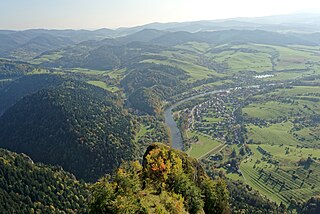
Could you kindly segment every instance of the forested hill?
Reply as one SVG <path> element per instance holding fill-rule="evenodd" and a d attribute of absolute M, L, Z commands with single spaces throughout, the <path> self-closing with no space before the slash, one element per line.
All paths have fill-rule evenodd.
<path fill-rule="evenodd" d="M 33 71 L 35 67 L 35 66 L 29 64 L 24 62 L 10 61 L 11 60 L 0 59 L 0 77 L 1 79 L 18 77 Z"/>
<path fill-rule="evenodd" d="M 0 116 L 11 106 L 15 104 L 19 100 L 28 95 L 30 95 L 42 89 L 53 87 L 57 86 L 63 83 L 63 79 L 60 75 L 48 74 L 37 74 L 35 75 L 26 75 L 19 78 L 13 81 L 11 81 L 0 89 Z"/>
<path fill-rule="evenodd" d="M 132 141 L 132 125 L 131 118 L 120 106 L 116 105 L 112 95 L 103 89 L 83 83 L 77 82 L 68 82 L 58 87 L 42 90 L 32 95 L 25 97 L 5 112 L 5 113 L 0 119 L 0 146 L 13 151 L 27 153 L 33 160 L 56 165 L 60 165 L 66 170 L 73 173 L 79 178 L 92 181 L 113 170 L 124 160 L 130 160 L 137 156 L 138 148 Z"/>
<path fill-rule="evenodd" d="M 9 213 L 40 213 L 87 213 L 87 207 L 86 203 L 89 193 L 85 183 L 76 180 L 72 174 L 67 173 L 58 167 L 52 167 L 41 164 L 34 164 L 32 160 L 25 155 L 13 153 L 3 149 L 0 149 L 0 212 L 4 214 Z"/>
<path fill-rule="evenodd" d="M 92 213 L 195 213 L 224 213 L 226 214 L 230 212 L 229 203 L 229 197 L 225 182 L 220 179 L 213 181 L 206 174 L 198 161 L 189 157 L 184 153 L 170 148 L 161 144 L 152 144 L 147 150 L 144 157 L 142 166 L 137 162 L 131 162 L 122 165 L 111 178 L 107 177 L 94 184 L 92 188 L 93 192 L 89 206 Z"/>

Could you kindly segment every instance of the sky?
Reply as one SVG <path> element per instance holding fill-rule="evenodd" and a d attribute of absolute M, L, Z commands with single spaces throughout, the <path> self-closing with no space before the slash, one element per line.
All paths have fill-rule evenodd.
<path fill-rule="evenodd" d="M 155 22 L 177 22 L 203 20 L 209 20 L 239 17 L 255 17 L 272 15 L 289 14 L 299 12 L 320 12 L 320 0 L 0 0 L 0 29 L 30 29 L 35 28 L 58 29 L 90 29 L 107 28 L 130 27 Z"/>

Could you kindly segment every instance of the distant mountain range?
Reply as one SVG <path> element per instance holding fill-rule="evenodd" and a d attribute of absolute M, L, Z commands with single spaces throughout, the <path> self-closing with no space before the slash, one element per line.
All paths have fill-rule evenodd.
<path fill-rule="evenodd" d="M 8 58 L 29 60 L 47 51 L 72 45 L 89 40 L 102 40 L 108 38 L 113 38 L 130 36 L 119 40 L 128 42 L 133 41 L 144 41 L 160 37 L 169 32 L 180 32 L 180 31 L 192 33 L 199 32 L 235 30 L 252 30 L 271 31 L 281 33 L 311 33 L 320 32 L 320 14 L 294 14 L 292 15 L 286 15 L 251 18 L 237 18 L 220 20 L 206 21 L 159 23 L 154 23 L 128 28 L 119 28 L 114 30 L 105 28 L 91 31 L 89 30 L 59 30 L 33 29 L 21 31 L 5 30 L 0 30 L 0 57 Z M 146 29 L 152 29 L 156 31 L 142 31 Z"/>

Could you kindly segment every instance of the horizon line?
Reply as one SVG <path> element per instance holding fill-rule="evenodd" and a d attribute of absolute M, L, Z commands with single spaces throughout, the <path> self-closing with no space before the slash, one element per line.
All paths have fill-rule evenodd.
<path fill-rule="evenodd" d="M 80 30 L 87 31 L 91 31 L 104 30 L 102 29 L 117 31 L 117 30 L 135 28 L 141 27 L 154 24 L 177 24 L 182 23 L 203 22 L 208 22 L 221 21 L 221 22 L 230 20 L 243 19 L 247 19 L 251 18 L 253 19 L 258 18 L 275 17 L 280 16 L 301 15 L 305 14 L 312 15 L 320 15 L 320 12 L 293 12 L 295 13 L 279 14 L 275 15 L 259 16 L 252 16 L 254 17 L 246 16 L 236 17 L 224 18 L 212 19 L 196 20 L 180 21 L 160 22 L 156 21 L 143 24 L 134 25 L 130 26 L 122 26 L 114 28 L 105 27 L 95 28 L 68 28 L 70 27 L 62 28 L 48 28 L 44 27 L 34 28 L 25 28 L 21 29 L 7 28 L 0 28 L 0 31 L 19 31 L 38 30 L 56 30 L 61 31 L 65 30 L 82 31 Z M 245 22 L 249 23 L 253 23 L 255 22 L 242 21 Z"/>

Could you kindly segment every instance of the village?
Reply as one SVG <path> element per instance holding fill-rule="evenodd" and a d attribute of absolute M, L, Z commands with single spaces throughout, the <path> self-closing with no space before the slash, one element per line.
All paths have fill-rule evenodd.
<path fill-rule="evenodd" d="M 239 144 L 243 143 L 243 138 L 241 132 L 241 114 L 239 114 L 240 107 L 242 102 L 246 96 L 250 94 L 249 90 L 240 90 L 235 89 L 219 93 L 212 95 L 205 101 L 201 103 L 194 106 L 191 110 L 189 109 L 186 110 L 188 114 L 188 121 L 187 126 L 188 130 L 192 131 L 208 136 L 213 139 L 226 143 L 231 144 Z"/>

